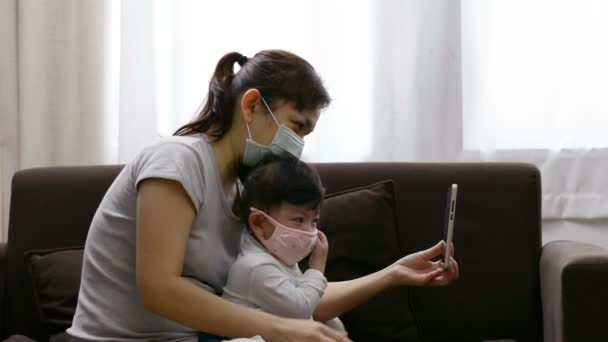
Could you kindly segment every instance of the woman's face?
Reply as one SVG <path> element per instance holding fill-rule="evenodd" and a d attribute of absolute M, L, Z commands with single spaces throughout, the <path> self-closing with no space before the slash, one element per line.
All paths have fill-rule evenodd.
<path fill-rule="evenodd" d="M 245 121 L 249 124 L 252 139 L 257 143 L 265 145 L 270 145 L 279 127 L 273 118 L 266 108 L 259 93 L 256 89 L 254 93 L 250 93 L 252 89 L 244 94 L 242 102 L 246 102 L 243 112 Z M 281 101 L 276 102 L 271 110 L 279 124 L 283 124 L 294 132 L 299 136 L 303 138 L 314 130 L 318 119 L 320 115 L 320 110 L 297 110 L 292 102 L 279 100 Z M 246 127 L 244 134 L 247 134 Z"/>

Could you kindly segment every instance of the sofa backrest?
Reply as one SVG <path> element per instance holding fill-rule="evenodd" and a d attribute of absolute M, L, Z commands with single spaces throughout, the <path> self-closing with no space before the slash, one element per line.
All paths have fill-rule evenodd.
<path fill-rule="evenodd" d="M 410 300 L 419 336 L 423 341 L 477 341 L 509 338 L 519 341 L 542 341 L 542 320 L 539 267 L 541 248 L 541 174 L 535 166 L 521 163 L 367 163 L 341 164 L 317 164 L 328 193 L 372 183 L 384 179 L 393 179 L 396 184 L 397 207 L 400 246 L 403 256 L 432 246 L 442 238 L 445 203 L 448 186 L 453 183 L 459 184 L 454 238 L 456 257 L 460 267 L 460 278 L 453 285 L 443 288 L 411 288 Z"/>
<path fill-rule="evenodd" d="M 62 167 L 30 169 L 17 172 L 13 178 L 12 184 L 5 277 L 5 292 L 3 300 L 2 314 L 4 330 L 3 337 L 18 333 L 43 341 L 45 329 L 40 321 L 34 302 L 32 285 L 24 263 L 24 255 L 25 251 L 84 245 L 91 220 L 103 196 L 123 166 L 91 166 L 89 167 Z"/>
<path fill-rule="evenodd" d="M 451 286 L 444 288 L 411 288 L 410 298 L 419 335 L 424 341 L 475 341 L 494 338 L 512 338 L 521 341 L 542 341 L 542 321 L 539 278 L 539 263 L 541 246 L 540 229 L 540 174 L 534 166 L 522 164 L 478 163 L 334 163 L 316 164 L 328 193 L 366 185 L 391 178 L 396 182 L 397 210 L 399 225 L 399 246 L 403 255 L 430 247 L 442 238 L 445 195 L 449 184 L 458 183 L 459 189 L 455 231 L 456 257 L 460 265 L 461 278 Z M 25 251 L 83 245 L 92 218 L 103 196 L 123 166 L 106 166 L 38 168 L 18 172 L 13 179 L 2 313 L 3 337 L 20 334 L 42 339 L 43 328 L 34 305 L 32 286 L 23 262 Z"/>

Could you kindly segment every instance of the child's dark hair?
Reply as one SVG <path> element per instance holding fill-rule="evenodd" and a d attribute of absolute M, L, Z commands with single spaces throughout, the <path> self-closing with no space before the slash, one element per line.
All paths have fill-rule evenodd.
<path fill-rule="evenodd" d="M 312 208 L 316 208 L 321 205 L 325 192 L 317 171 L 305 163 L 293 157 L 282 157 L 270 156 L 265 158 L 254 167 L 248 174 L 243 183 L 239 212 L 244 222 L 248 222 L 251 207 L 266 211 L 285 202 L 296 205 L 308 205 Z"/>

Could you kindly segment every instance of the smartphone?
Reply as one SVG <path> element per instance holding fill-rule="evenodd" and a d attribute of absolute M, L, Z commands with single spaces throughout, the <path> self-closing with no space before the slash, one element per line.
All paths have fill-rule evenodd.
<path fill-rule="evenodd" d="M 453 184 L 448 188 L 447 195 L 447 199 L 445 212 L 444 225 L 444 236 L 443 238 L 446 243 L 446 246 L 444 252 L 444 269 L 447 269 L 449 266 L 450 258 L 452 250 L 452 245 L 454 225 L 456 212 L 456 204 L 457 200 L 458 184 Z"/>

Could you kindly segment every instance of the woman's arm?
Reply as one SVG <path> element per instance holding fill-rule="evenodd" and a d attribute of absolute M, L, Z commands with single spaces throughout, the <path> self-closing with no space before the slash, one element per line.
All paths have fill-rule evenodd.
<path fill-rule="evenodd" d="M 430 248 L 404 257 L 393 264 L 382 270 L 363 277 L 348 281 L 338 282 L 330 282 L 313 315 L 315 320 L 324 321 L 334 318 L 366 302 L 390 287 L 399 286 L 444 286 L 458 278 L 458 263 L 452 258 L 448 269 L 444 271 L 442 261 L 430 261 L 442 253 L 445 243 L 442 241 Z"/>
<path fill-rule="evenodd" d="M 195 214 L 193 204 L 183 188 L 178 182 L 152 178 L 141 181 L 138 191 L 137 214 L 136 269 L 137 289 L 143 304 L 150 310 L 160 315 L 201 331 L 227 336 L 252 336 L 258 334 L 273 321 L 274 317 L 256 312 L 230 303 L 209 292 L 203 290 L 185 278 L 181 277 L 188 237 Z"/>
<path fill-rule="evenodd" d="M 194 206 L 181 184 L 170 180 L 151 178 L 142 181 L 138 188 L 137 211 L 136 278 L 138 293 L 143 304 L 151 311 L 159 315 L 201 331 L 228 337 L 243 337 L 261 335 L 266 341 L 344 341 L 342 337 L 322 325 L 315 322 L 283 319 L 266 313 L 229 302 L 200 288 L 181 276 L 188 238 L 195 215 Z"/>

